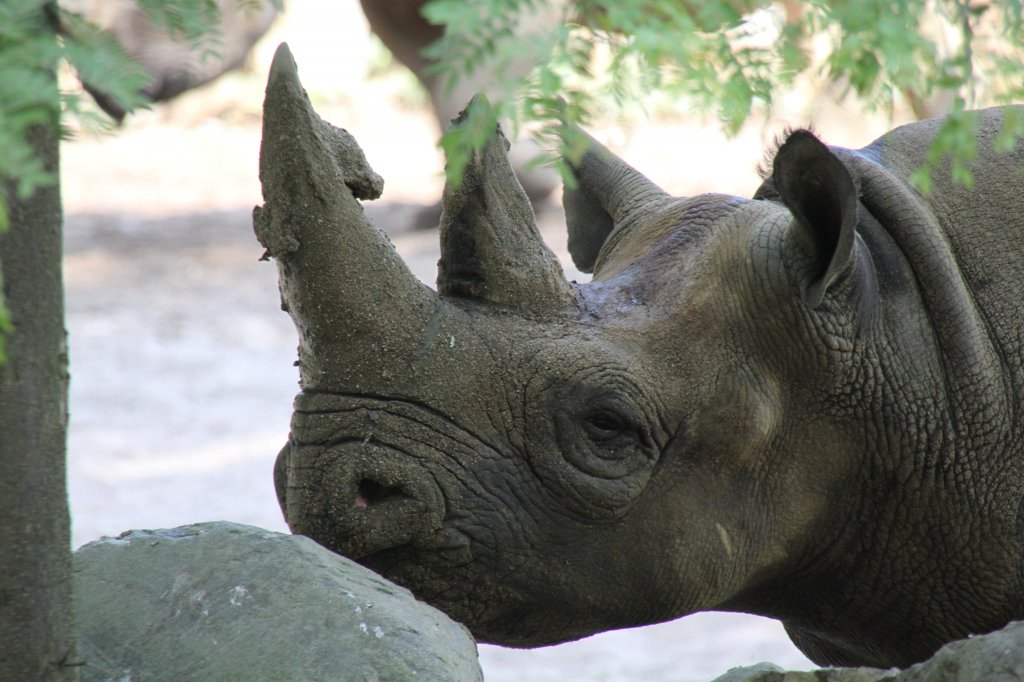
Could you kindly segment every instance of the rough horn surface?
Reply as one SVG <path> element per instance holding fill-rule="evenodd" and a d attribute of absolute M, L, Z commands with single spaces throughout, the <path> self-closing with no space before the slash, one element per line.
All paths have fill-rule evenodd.
<path fill-rule="evenodd" d="M 493 132 L 481 150 L 473 153 L 458 183 L 446 182 L 441 223 L 441 256 L 438 275 L 438 291 L 444 295 L 477 299 L 531 313 L 560 310 L 573 301 L 573 296 L 557 258 L 541 239 L 530 201 L 515 176 L 508 159 L 510 144 L 496 123 Z M 456 126 L 465 124 L 473 107 L 490 108 L 485 97 L 477 95 L 455 122 Z"/>
<path fill-rule="evenodd" d="M 328 390 L 341 386 L 355 388 L 368 378 L 359 374 L 351 353 L 343 364 L 336 359 L 338 346 L 343 346 L 369 358 L 420 345 L 419 332 L 437 310 L 437 295 L 414 278 L 384 233 L 369 224 L 357 199 L 373 199 L 380 196 L 384 181 L 373 172 L 353 137 L 321 119 L 314 111 L 298 78 L 297 67 L 285 43 L 276 52 L 266 90 L 259 172 L 265 204 L 254 209 L 254 226 L 258 239 L 278 263 L 283 307 L 290 313 L 299 333 L 301 381 L 304 390 Z"/>

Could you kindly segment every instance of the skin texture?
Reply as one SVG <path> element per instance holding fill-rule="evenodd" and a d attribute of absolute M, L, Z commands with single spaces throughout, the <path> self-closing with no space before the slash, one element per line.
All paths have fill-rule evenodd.
<path fill-rule="evenodd" d="M 1011 175 L 1024 166 L 1024 154 L 997 155 L 991 148 L 1002 114 L 983 111 L 974 190 L 950 185 L 946 168 L 936 176 L 936 194 L 923 198 L 905 182 L 938 125 L 932 121 L 897 129 L 860 152 L 827 147 L 806 131 L 793 132 L 777 151 L 771 172 L 753 200 L 717 194 L 675 199 L 595 143 L 574 168 L 579 189 L 566 200 L 575 260 L 595 272 L 588 285 L 569 284 L 535 230 L 528 200 L 513 178 L 500 130 L 469 165 L 460 184 L 445 188 L 438 292 L 417 283 L 382 234 L 367 223 L 356 199 L 379 195 L 380 184 L 351 137 L 316 118 L 302 92 L 290 54 L 281 49 L 268 83 L 261 164 L 265 203 L 254 215 L 257 235 L 280 267 L 283 303 L 299 329 L 301 384 L 290 437 L 274 468 L 278 494 L 289 527 L 384 574 L 467 625 L 479 640 L 514 646 L 548 645 L 605 630 L 668 620 L 700 610 L 735 610 L 780 618 L 804 653 L 821 664 L 901 666 L 926 658 L 944 642 L 1024 617 L 1024 471 L 1019 410 L 1024 381 L 1020 349 L 1024 304 L 1016 293 L 1024 279 L 1024 207 Z"/>

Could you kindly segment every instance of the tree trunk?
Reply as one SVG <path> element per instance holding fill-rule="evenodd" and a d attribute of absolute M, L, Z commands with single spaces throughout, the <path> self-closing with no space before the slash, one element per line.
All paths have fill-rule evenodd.
<path fill-rule="evenodd" d="M 71 593 L 70 523 L 67 498 L 65 468 L 68 375 L 62 275 L 62 218 L 59 185 L 40 189 L 27 199 L 19 199 L 11 184 L 3 185 L 10 217 L 10 230 L 0 234 L 0 278 L 13 329 L 5 338 L 7 362 L 0 367 L 0 680 L 76 680 Z M 56 176 L 59 156 L 57 89 L 53 83 L 53 124 L 35 126 L 27 136 L 37 155 Z"/>

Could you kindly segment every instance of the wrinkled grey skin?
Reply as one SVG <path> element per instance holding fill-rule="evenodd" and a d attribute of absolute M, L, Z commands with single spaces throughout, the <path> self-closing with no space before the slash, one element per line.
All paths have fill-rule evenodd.
<path fill-rule="evenodd" d="M 482 641 L 525 647 L 557 643 L 600 631 L 668 620 L 701 610 L 744 611 L 781 619 L 800 648 L 819 664 L 902 666 L 926 658 L 945 642 L 1024 617 L 1024 460 L 1021 423 L 1024 256 L 1024 152 L 996 155 L 992 146 L 1002 113 L 982 111 L 974 190 L 952 185 L 944 168 L 927 199 L 909 187 L 906 176 L 920 165 L 937 121 L 901 127 L 860 151 L 826 147 L 805 130 L 792 133 L 775 155 L 770 176 L 753 199 L 716 195 L 674 199 L 595 143 L 573 167 L 579 186 L 565 202 L 577 265 L 595 272 L 591 284 L 566 283 L 558 263 L 539 239 L 527 199 L 512 178 L 499 132 L 470 164 L 460 185 L 446 187 L 437 293 L 415 281 L 384 235 L 367 223 L 356 199 L 379 196 L 381 185 L 351 137 L 319 120 L 304 98 L 289 54 L 281 50 L 268 84 L 261 172 L 266 204 L 255 212 L 256 233 L 280 266 L 283 303 L 299 329 L 302 392 L 296 399 L 291 435 L 274 468 L 278 494 L 290 528 L 374 569 L 461 621 Z"/>

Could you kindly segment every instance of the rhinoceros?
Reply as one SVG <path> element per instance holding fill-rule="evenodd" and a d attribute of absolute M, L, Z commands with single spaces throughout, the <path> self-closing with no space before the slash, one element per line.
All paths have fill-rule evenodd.
<path fill-rule="evenodd" d="M 780 619 L 797 646 L 818 664 L 902 666 L 924 659 L 948 641 L 1024 618 L 1024 231 L 1023 152 L 995 152 L 1003 111 L 981 110 L 973 189 L 952 183 L 941 168 L 927 197 L 908 184 L 940 122 L 901 126 L 860 151 L 827 146 L 805 129 L 791 132 L 774 153 L 763 184 L 752 199 L 716 194 L 676 199 L 595 142 L 570 167 L 575 181 L 564 197 L 573 258 L 593 281 L 571 283 L 538 233 L 529 203 L 506 161 L 506 142 L 498 130 L 445 192 L 437 291 L 414 278 L 383 233 L 367 222 L 358 200 L 378 197 L 382 184 L 349 134 L 319 119 L 304 96 L 291 55 L 282 47 L 268 79 L 260 168 L 265 204 L 253 212 L 256 235 L 279 266 L 282 300 L 298 328 L 301 384 L 288 439 L 273 470 L 279 500 L 290 529 L 372 568 L 464 623 L 480 641 L 518 647 L 549 645 L 607 630 L 665 621 L 703 610 L 748 612 Z"/>

